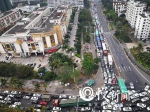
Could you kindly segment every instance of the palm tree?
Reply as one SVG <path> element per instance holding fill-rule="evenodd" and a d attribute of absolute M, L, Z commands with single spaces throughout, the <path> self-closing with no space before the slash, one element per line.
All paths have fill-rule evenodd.
<path fill-rule="evenodd" d="M 0 78 L 0 83 L 2 84 L 0 84 L 2 88 L 6 86 L 7 82 L 7 78 Z"/>
<path fill-rule="evenodd" d="M 15 84 L 18 89 L 22 89 L 24 85 L 24 84 L 23 80 L 18 80 L 17 78 L 16 83 L 17 84 Z"/>
<path fill-rule="evenodd" d="M 143 47 L 142 43 L 139 43 L 137 48 L 139 49 L 137 50 L 143 51 Z"/>
<path fill-rule="evenodd" d="M 16 79 L 12 77 L 10 77 L 9 82 L 9 86 L 11 87 L 15 87 L 15 83 Z"/>
<path fill-rule="evenodd" d="M 40 83 L 39 82 L 35 82 L 34 87 L 36 92 L 37 91 L 38 91 L 40 87 Z"/>
<path fill-rule="evenodd" d="M 44 105 L 41 110 L 41 112 L 46 112 L 46 107 Z"/>
<path fill-rule="evenodd" d="M 44 83 L 43 86 L 45 89 L 46 92 L 47 85 L 48 84 Z"/>

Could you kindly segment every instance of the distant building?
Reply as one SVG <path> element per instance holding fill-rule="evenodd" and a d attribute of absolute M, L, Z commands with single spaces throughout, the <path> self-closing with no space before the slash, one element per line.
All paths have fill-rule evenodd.
<path fill-rule="evenodd" d="M 35 10 L 35 9 L 41 7 L 38 5 L 29 5 L 27 6 L 18 7 L 15 9 L 20 9 L 23 13 L 27 12 L 31 12 Z"/>
<path fill-rule="evenodd" d="M 48 6 L 48 7 L 53 8 L 60 6 L 58 5 L 66 4 L 74 6 L 84 7 L 84 0 L 47 0 Z"/>
<path fill-rule="evenodd" d="M 12 5 L 15 7 L 20 6 L 31 5 L 35 5 L 39 4 L 42 0 L 11 0 Z"/>
<path fill-rule="evenodd" d="M 131 27 L 134 28 L 136 24 L 137 17 L 138 15 L 143 13 L 146 8 L 146 3 L 143 3 L 139 1 L 135 1 L 134 3 L 134 0 L 130 0 L 132 1 L 127 2 L 127 9 L 126 14 L 126 18 Z"/>
<path fill-rule="evenodd" d="M 10 4 L 10 0 L 0 0 L 0 11 L 3 12 L 10 10 L 12 7 L 11 2 Z"/>
<path fill-rule="evenodd" d="M 113 8 L 118 15 L 118 16 L 122 14 L 125 14 L 127 7 L 127 2 L 126 1 L 114 0 L 113 1 Z"/>
<path fill-rule="evenodd" d="M 10 10 L 5 12 L 6 13 L 1 13 L 0 16 L 0 29 L 4 29 L 10 25 L 15 23 L 17 21 L 22 17 L 19 11 L 20 10 L 14 9 Z"/>
<path fill-rule="evenodd" d="M 64 36 L 67 32 L 67 28 L 69 24 L 70 18 L 72 12 L 72 8 L 67 5 L 57 7 L 55 10 L 51 10 L 50 8 L 40 8 L 34 11 L 28 16 L 17 22 L 16 25 L 9 30 L 5 32 L 1 37 L 0 35 L 0 53 L 7 55 L 12 55 L 15 57 L 28 57 L 32 54 L 36 54 L 35 55 L 48 53 L 50 51 L 57 48 L 62 44 L 64 37 Z"/>
<path fill-rule="evenodd" d="M 145 13 L 143 14 L 139 14 L 137 17 L 136 23 L 134 36 L 139 39 L 143 40 L 147 40 L 149 38 L 150 40 L 150 13 Z"/>

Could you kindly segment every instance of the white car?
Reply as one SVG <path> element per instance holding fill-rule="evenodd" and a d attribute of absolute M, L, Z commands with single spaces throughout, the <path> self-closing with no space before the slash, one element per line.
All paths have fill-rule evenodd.
<path fill-rule="evenodd" d="M 103 106 L 103 109 L 112 109 L 113 108 L 112 105 L 108 104 L 108 105 Z"/>
<path fill-rule="evenodd" d="M 61 111 L 61 108 L 59 107 L 53 107 L 53 110 L 57 111 Z"/>
<path fill-rule="evenodd" d="M 32 97 L 28 96 L 23 96 L 23 99 L 30 99 Z"/>
<path fill-rule="evenodd" d="M 114 105 L 118 102 L 115 100 L 113 101 L 109 104 Z"/>
<path fill-rule="evenodd" d="M 140 100 L 143 102 L 148 101 L 150 99 L 147 97 L 145 97 Z"/>
<path fill-rule="evenodd" d="M 138 94 L 143 97 L 143 96 L 147 95 L 147 92 L 142 92 Z"/>
<path fill-rule="evenodd" d="M 11 94 L 6 97 L 14 98 L 14 95 L 12 94 Z"/>
<path fill-rule="evenodd" d="M 34 97 L 40 97 L 42 95 L 40 94 L 33 94 Z"/>
<path fill-rule="evenodd" d="M 17 108 L 17 105 L 10 105 L 9 108 Z"/>
<path fill-rule="evenodd" d="M 111 98 L 113 94 L 112 92 L 109 92 L 107 96 L 105 97 L 110 98 Z"/>
<path fill-rule="evenodd" d="M 130 107 L 123 107 L 123 111 L 132 111 L 132 108 Z"/>
<path fill-rule="evenodd" d="M 107 84 L 108 83 L 106 78 L 105 80 L 104 78 L 104 83 Z"/>
<path fill-rule="evenodd" d="M 4 100 L 0 100 L 0 103 L 6 103 L 6 101 Z"/>
<path fill-rule="evenodd" d="M 130 84 L 130 88 L 133 89 L 134 89 L 134 85 L 131 81 L 129 84 Z"/>
<path fill-rule="evenodd" d="M 16 91 L 11 91 L 11 94 L 15 95 L 19 92 Z"/>
<path fill-rule="evenodd" d="M 134 90 L 128 90 L 128 94 L 131 95 L 137 92 Z"/>
<path fill-rule="evenodd" d="M 145 108 L 146 106 L 146 104 L 142 103 L 137 103 L 137 107 L 138 106 L 142 108 Z"/>
<path fill-rule="evenodd" d="M 150 90 L 149 89 L 149 85 L 145 85 L 147 86 L 143 89 L 146 91 Z"/>
<path fill-rule="evenodd" d="M 3 100 L 7 101 L 6 100 L 10 101 L 12 99 L 9 97 L 7 97 Z"/>
<path fill-rule="evenodd" d="M 31 100 L 38 100 L 38 97 L 31 97 Z"/>
<path fill-rule="evenodd" d="M 111 84 L 112 83 L 112 79 L 110 77 L 108 80 L 108 84 Z"/>
<path fill-rule="evenodd" d="M 146 108 L 148 109 L 146 110 L 150 111 L 150 106 Z"/>
<path fill-rule="evenodd" d="M 8 94 L 10 93 L 10 91 L 6 90 L 2 92 Z"/>
<path fill-rule="evenodd" d="M 67 95 L 60 95 L 59 98 L 67 98 Z"/>
<path fill-rule="evenodd" d="M 77 97 L 75 96 L 69 96 L 69 99 L 77 99 Z"/>
<path fill-rule="evenodd" d="M 139 97 L 139 94 L 137 93 L 134 94 L 129 97 L 132 99 L 134 99 Z"/>
<path fill-rule="evenodd" d="M 105 101 L 104 100 L 101 104 L 101 106 L 107 105 L 109 102 Z"/>
<path fill-rule="evenodd" d="M 14 105 L 21 105 L 21 102 L 15 102 Z"/>
<path fill-rule="evenodd" d="M 41 112 L 41 110 L 39 109 L 34 109 L 35 112 Z"/>
<path fill-rule="evenodd" d="M 121 109 L 119 107 L 115 107 L 114 105 L 113 110 L 116 111 Z"/>
<path fill-rule="evenodd" d="M 81 108 L 81 111 L 90 111 L 92 109 L 89 107 L 85 107 Z"/>
<path fill-rule="evenodd" d="M 107 77 L 107 73 L 105 71 L 103 74 L 104 77 Z"/>
<path fill-rule="evenodd" d="M 102 110 L 102 112 L 113 112 L 110 110 Z"/>

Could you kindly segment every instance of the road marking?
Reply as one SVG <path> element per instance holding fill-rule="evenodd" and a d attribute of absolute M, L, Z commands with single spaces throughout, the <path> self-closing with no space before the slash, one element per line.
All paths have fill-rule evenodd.
<path fill-rule="evenodd" d="M 130 67 L 129 66 L 129 70 L 132 71 Z"/>
<path fill-rule="evenodd" d="M 124 67 L 125 72 L 126 71 L 126 67 Z"/>

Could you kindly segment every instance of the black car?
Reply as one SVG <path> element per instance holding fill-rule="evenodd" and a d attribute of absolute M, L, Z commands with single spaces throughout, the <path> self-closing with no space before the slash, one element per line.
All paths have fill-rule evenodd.
<path fill-rule="evenodd" d="M 53 108 L 53 106 L 46 106 L 46 110 L 52 110 Z"/>
<path fill-rule="evenodd" d="M 39 64 L 37 68 L 40 68 L 41 66 L 41 64 Z"/>
<path fill-rule="evenodd" d="M 34 108 L 38 109 L 42 109 L 42 105 L 37 104 L 37 105 L 34 106 Z"/>
<path fill-rule="evenodd" d="M 100 106 L 95 106 L 94 109 L 99 110 L 101 110 Z"/>
<path fill-rule="evenodd" d="M 137 107 L 136 104 L 129 104 L 130 107 Z"/>
<path fill-rule="evenodd" d="M 21 100 L 17 99 L 12 99 L 12 102 L 19 102 Z"/>
<path fill-rule="evenodd" d="M 139 112 L 143 110 L 141 107 L 135 106 L 137 107 L 132 107 L 132 110 L 135 112 Z"/>
<path fill-rule="evenodd" d="M 26 93 L 26 96 L 33 96 L 33 93 Z"/>
<path fill-rule="evenodd" d="M 17 94 L 15 97 L 15 98 L 20 99 L 22 98 L 22 95 L 21 94 Z"/>
<path fill-rule="evenodd" d="M 38 104 L 39 103 L 38 100 L 31 100 L 31 103 L 34 104 Z"/>
<path fill-rule="evenodd" d="M 59 97 L 59 95 L 52 95 L 53 100 L 54 99 L 58 99 Z"/>

